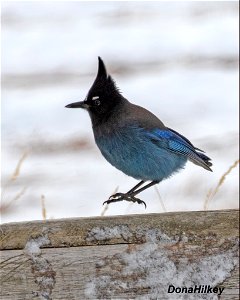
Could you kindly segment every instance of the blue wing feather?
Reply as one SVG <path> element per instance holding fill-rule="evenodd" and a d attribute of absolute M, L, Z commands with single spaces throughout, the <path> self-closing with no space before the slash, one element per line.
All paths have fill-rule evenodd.
<path fill-rule="evenodd" d="M 193 144 L 186 138 L 180 134 L 175 131 L 168 128 L 163 130 L 162 129 L 158 129 L 150 130 L 152 131 L 148 133 L 151 138 L 152 142 L 153 142 L 161 147 L 167 148 L 168 150 L 173 152 L 177 154 L 185 156 L 194 163 L 201 166 L 206 169 L 211 171 L 210 167 L 212 164 L 210 161 L 211 159 L 202 153 L 203 151 L 193 146 Z"/>

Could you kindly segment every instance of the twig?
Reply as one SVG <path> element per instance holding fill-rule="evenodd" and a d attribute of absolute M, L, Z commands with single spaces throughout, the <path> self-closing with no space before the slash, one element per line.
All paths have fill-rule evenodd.
<path fill-rule="evenodd" d="M 163 212 L 166 212 L 167 211 L 165 207 L 164 203 L 161 196 L 157 186 L 155 185 L 154 187 L 156 192 L 158 196 L 158 198 L 162 207 Z"/>
<path fill-rule="evenodd" d="M 225 181 L 227 175 L 239 164 L 239 160 L 236 160 L 233 165 L 231 165 L 227 171 L 223 174 L 219 180 L 219 181 L 215 189 L 210 189 L 207 194 L 204 203 L 204 210 L 207 210 L 209 206 L 210 201 L 212 200 L 218 191 L 220 187 L 221 186 L 222 186 L 224 181 Z"/>

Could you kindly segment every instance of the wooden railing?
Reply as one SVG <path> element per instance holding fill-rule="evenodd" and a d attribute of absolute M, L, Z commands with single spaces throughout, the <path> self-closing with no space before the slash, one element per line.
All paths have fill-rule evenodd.
<path fill-rule="evenodd" d="M 217 294 L 219 299 L 239 299 L 239 272 L 238 255 L 239 215 L 237 210 L 224 210 L 222 211 L 187 212 L 179 212 L 159 214 L 150 214 L 68 219 L 3 224 L 0 231 L 1 237 L 1 299 L 7 300 L 12 299 L 105 299 L 215 299 Z"/>

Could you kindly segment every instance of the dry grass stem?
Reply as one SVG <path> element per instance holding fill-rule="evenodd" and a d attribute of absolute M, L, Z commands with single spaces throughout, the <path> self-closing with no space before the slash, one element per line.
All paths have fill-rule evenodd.
<path fill-rule="evenodd" d="M 6 211 L 15 201 L 22 197 L 26 190 L 26 187 L 23 188 L 20 192 L 16 194 L 14 198 L 13 198 L 9 201 L 4 201 L 4 197 L 6 190 L 6 188 L 18 178 L 20 174 L 21 167 L 29 152 L 25 151 L 19 160 L 15 169 L 12 175 L 8 180 L 2 189 L 1 194 L 1 199 L 0 212 Z M 6 202 L 8 203 L 3 203 Z"/>
<path fill-rule="evenodd" d="M 109 207 L 109 204 L 105 204 L 105 205 L 101 213 L 101 216 L 104 216 Z M 113 192 L 112 194 L 113 196 L 116 192 L 117 194 L 117 192 L 119 188 L 119 186 L 117 186 Z"/>
<path fill-rule="evenodd" d="M 155 185 L 154 187 L 156 192 L 158 196 L 158 198 L 162 207 L 163 212 L 166 212 L 167 211 L 165 207 L 164 203 L 161 196 L 157 186 Z"/>
<path fill-rule="evenodd" d="M 20 173 L 20 170 L 23 162 L 27 156 L 28 155 L 27 151 L 25 151 L 22 156 L 19 160 L 15 169 L 13 173 L 2 189 L 1 198 L 3 200 L 4 195 L 5 191 L 5 188 L 14 181 L 16 180 Z"/>
<path fill-rule="evenodd" d="M 28 154 L 27 151 L 25 151 L 22 156 L 18 162 L 18 163 L 14 172 L 11 177 L 10 181 L 15 181 L 19 175 L 20 174 L 20 170 L 23 162 L 26 158 Z"/>
<path fill-rule="evenodd" d="M 45 198 L 45 196 L 43 195 L 41 195 L 41 201 L 42 213 L 42 217 L 45 222 L 47 218 L 46 217 L 47 214 L 46 213 Z"/>
<path fill-rule="evenodd" d="M 101 216 L 104 216 L 109 207 L 109 204 L 105 204 L 105 205 L 101 213 Z"/>
<path fill-rule="evenodd" d="M 6 203 L 2 203 L 0 206 L 0 211 L 1 213 L 10 207 L 12 204 L 23 196 L 26 190 L 26 187 L 24 187 L 21 191 L 14 196 L 14 198 L 13 198 L 9 201 Z"/>
<path fill-rule="evenodd" d="M 217 185 L 214 190 L 211 188 L 208 192 L 206 196 L 206 198 L 204 202 L 204 210 L 208 210 L 210 201 L 212 200 L 218 191 L 219 189 L 223 184 L 225 180 L 227 175 L 230 174 L 233 169 L 239 164 L 239 160 L 236 160 L 229 168 L 221 177 Z"/>

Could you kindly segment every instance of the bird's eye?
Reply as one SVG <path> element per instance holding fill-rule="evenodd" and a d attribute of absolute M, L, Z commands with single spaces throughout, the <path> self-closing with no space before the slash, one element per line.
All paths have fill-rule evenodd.
<path fill-rule="evenodd" d="M 101 104 L 100 100 L 94 100 L 94 102 L 95 106 L 99 106 Z"/>
<path fill-rule="evenodd" d="M 92 101 L 93 101 L 95 106 L 99 106 L 101 103 L 99 99 L 99 96 L 94 96 L 92 97 Z"/>

